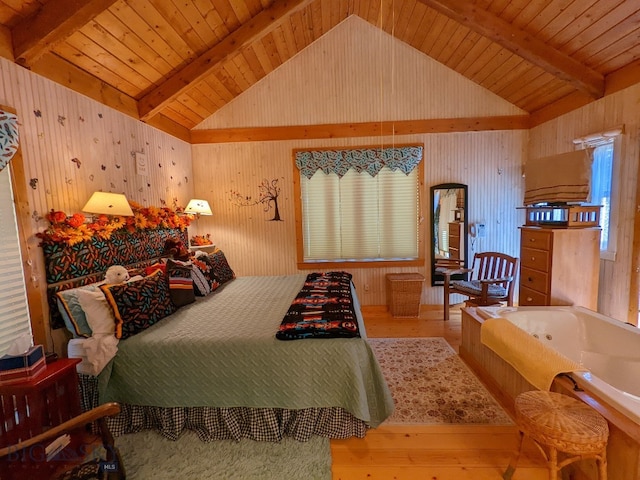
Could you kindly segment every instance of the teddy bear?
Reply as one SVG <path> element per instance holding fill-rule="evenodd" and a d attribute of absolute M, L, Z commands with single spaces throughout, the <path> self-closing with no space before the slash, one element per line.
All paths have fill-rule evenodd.
<path fill-rule="evenodd" d="M 105 284 L 116 284 L 123 283 L 129 280 L 130 276 L 126 268 L 120 265 L 113 265 L 106 270 L 105 277 Z"/>
<path fill-rule="evenodd" d="M 174 238 L 170 238 L 165 241 L 163 255 L 164 256 L 178 260 L 185 261 L 189 259 L 189 253 L 188 249 L 184 246 L 183 242 L 178 239 Z"/>

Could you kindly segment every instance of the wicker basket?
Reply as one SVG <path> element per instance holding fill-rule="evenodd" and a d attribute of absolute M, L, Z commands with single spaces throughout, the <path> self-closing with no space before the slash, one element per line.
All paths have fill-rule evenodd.
<path fill-rule="evenodd" d="M 397 317 L 418 317 L 420 312 L 420 302 L 424 280 L 424 276 L 417 273 L 399 273 L 395 274 L 386 274 L 386 285 L 387 303 L 392 316 Z"/>

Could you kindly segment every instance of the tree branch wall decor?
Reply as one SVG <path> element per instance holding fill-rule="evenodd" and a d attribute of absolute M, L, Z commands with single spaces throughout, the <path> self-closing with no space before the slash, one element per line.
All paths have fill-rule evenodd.
<path fill-rule="evenodd" d="M 249 195 L 243 195 L 239 192 L 235 191 L 229 191 L 231 203 L 239 207 L 253 206 L 261 204 L 263 205 L 263 211 L 266 212 L 273 210 L 273 217 L 268 221 L 283 221 L 280 216 L 278 202 L 278 198 L 281 191 L 278 178 L 270 180 L 264 179 L 258 187 L 259 192 L 259 196 L 256 200 Z"/>

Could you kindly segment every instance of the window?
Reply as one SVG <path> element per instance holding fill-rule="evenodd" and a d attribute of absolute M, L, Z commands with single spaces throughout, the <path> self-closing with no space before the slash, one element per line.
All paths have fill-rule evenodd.
<path fill-rule="evenodd" d="M 616 158 L 620 149 L 620 143 L 622 127 L 608 132 L 591 135 L 573 141 L 580 148 L 594 147 L 591 180 L 591 205 L 601 205 L 600 216 L 601 235 L 600 240 L 600 253 L 601 259 L 610 260 L 615 260 L 616 248 L 616 238 L 617 216 L 616 210 L 617 200 L 613 194 L 616 190 L 615 186 L 617 181 L 615 173 L 617 163 Z"/>
<path fill-rule="evenodd" d="M 11 182 L 9 165 L 0 172 L 0 226 L 0 270 L 2 274 L 2 282 L 0 282 L 0 356 L 6 353 L 7 349 L 15 339 L 24 334 L 31 336 L 30 322 L 19 241 Z"/>
<path fill-rule="evenodd" d="M 600 224 L 602 228 L 600 243 L 600 251 L 609 251 L 610 234 L 611 202 L 611 191 L 613 167 L 614 143 L 612 139 L 605 144 L 597 146 L 594 151 L 592 170 L 591 197 L 591 203 L 602 206 L 600 214 Z"/>
<path fill-rule="evenodd" d="M 382 168 L 369 152 L 358 160 L 359 168 L 345 168 L 340 171 L 334 166 L 341 163 L 334 157 L 341 154 L 334 151 L 316 152 L 316 160 L 324 155 L 323 168 L 313 164 L 308 170 L 301 168 L 297 175 L 300 179 L 296 196 L 299 200 L 299 262 L 302 266 L 320 263 L 361 262 L 419 262 L 419 235 L 420 189 L 422 174 L 422 147 L 399 147 L 394 150 L 406 148 L 419 148 L 419 158 L 412 156 L 407 162 L 413 162 L 411 167 L 401 168 L 389 161 Z M 373 170 L 362 164 L 363 157 L 377 165 Z M 364 149 L 338 151 L 347 156 Z M 324 169 L 329 156 L 333 167 Z M 365 149 L 372 152 L 381 149 Z"/>

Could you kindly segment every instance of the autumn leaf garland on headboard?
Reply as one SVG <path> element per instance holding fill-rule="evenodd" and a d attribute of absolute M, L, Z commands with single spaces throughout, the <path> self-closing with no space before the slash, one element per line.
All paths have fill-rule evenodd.
<path fill-rule="evenodd" d="M 178 229 L 184 230 L 189 226 L 194 217 L 191 215 L 182 213 L 183 208 L 172 209 L 168 207 L 145 207 L 130 201 L 134 217 L 99 215 L 88 222 L 84 214 L 78 213 L 69 216 L 64 212 L 51 210 L 45 217 L 51 224 L 42 232 L 35 235 L 42 240 L 41 244 L 56 243 L 64 243 L 72 245 L 97 237 L 103 239 L 109 239 L 114 232 L 123 228 L 130 232 L 138 230 L 143 230 L 163 228 Z"/>

